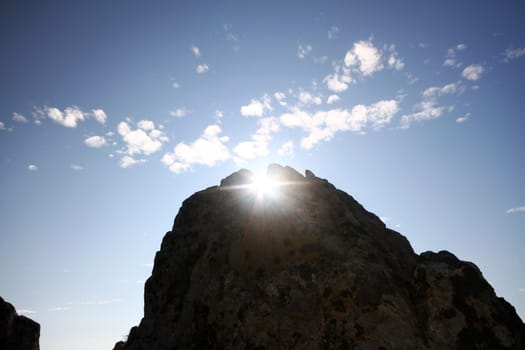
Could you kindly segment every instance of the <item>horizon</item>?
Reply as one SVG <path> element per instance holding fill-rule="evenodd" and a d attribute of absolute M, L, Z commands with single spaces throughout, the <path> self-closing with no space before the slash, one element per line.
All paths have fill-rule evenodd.
<path fill-rule="evenodd" d="M 57 0 L 46 4 L 9 1 L 0 4 L 0 157 L 1 167 L 0 296 L 41 325 L 41 349 L 109 349 L 142 319 L 144 281 L 150 276 L 154 258 L 184 199 L 244 167 L 258 173 L 269 163 L 288 165 L 302 173 L 307 169 L 354 197 L 365 209 L 377 215 L 390 228 L 406 236 L 416 253 L 445 250 L 477 265 L 496 292 L 514 306 L 521 319 L 525 320 L 525 255 L 524 119 L 522 101 L 525 86 L 525 4 L 521 2 L 408 2 L 404 9 L 392 3 L 331 1 L 281 2 L 202 1 L 198 2 L 92 1 L 88 3 Z"/>

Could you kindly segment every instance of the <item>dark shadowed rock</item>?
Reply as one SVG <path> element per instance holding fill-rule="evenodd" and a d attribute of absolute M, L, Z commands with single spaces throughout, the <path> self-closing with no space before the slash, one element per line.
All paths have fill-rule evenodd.
<path fill-rule="evenodd" d="M 6 302 L 0 297 L 0 349 L 5 350 L 38 350 L 39 348 L 40 325 L 27 317 L 17 315 L 14 307 L 10 304 Z"/>
<path fill-rule="evenodd" d="M 153 271 L 145 286 L 144 316 L 139 325 L 131 329 L 127 342 L 119 342 L 114 348 L 121 350 L 156 349 L 160 350 L 187 349 L 523 349 L 525 345 L 525 327 L 512 306 L 497 296 L 474 264 L 461 261 L 449 252 L 415 254 L 406 238 L 385 226 L 379 218 L 366 210 L 350 196 L 309 171 L 303 176 L 291 168 L 271 164 L 267 174 L 277 181 L 275 193 L 264 195 L 250 187 L 251 172 L 243 169 L 221 181 L 221 185 L 194 194 L 184 202 L 175 220 L 173 229 L 165 235 L 160 250 L 156 255 Z"/>

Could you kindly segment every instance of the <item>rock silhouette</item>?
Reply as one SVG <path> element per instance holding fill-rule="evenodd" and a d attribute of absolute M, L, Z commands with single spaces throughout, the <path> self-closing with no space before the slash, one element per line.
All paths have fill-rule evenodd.
<path fill-rule="evenodd" d="M 0 349 L 5 350 L 39 350 L 40 325 L 34 321 L 24 316 L 19 316 L 12 305 L 0 297 Z"/>
<path fill-rule="evenodd" d="M 252 187 L 254 174 L 243 169 L 222 180 L 220 185 L 196 193 L 184 201 L 171 231 L 166 234 L 156 255 L 152 275 L 145 284 L 144 316 L 139 325 L 131 329 L 127 341 L 116 343 L 114 350 L 230 349 L 525 349 L 525 326 L 510 304 L 498 297 L 474 263 L 461 261 L 447 251 L 415 254 L 406 238 L 385 226 L 379 218 L 366 210 L 349 195 L 308 171 L 303 175 L 288 167 L 270 165 L 267 174 L 275 183 L 275 193 L 262 194 Z"/>

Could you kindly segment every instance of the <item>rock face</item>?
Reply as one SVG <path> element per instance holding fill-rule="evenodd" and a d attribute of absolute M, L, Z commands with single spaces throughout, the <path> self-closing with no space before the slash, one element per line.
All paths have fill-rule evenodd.
<path fill-rule="evenodd" d="M 0 297 L 0 349 L 5 350 L 38 350 L 39 348 L 40 325 L 27 317 L 17 315 L 14 307 L 10 304 L 6 302 Z"/>
<path fill-rule="evenodd" d="M 309 171 L 303 176 L 290 168 L 271 164 L 267 173 L 276 183 L 273 193 L 261 193 L 251 186 L 253 174 L 244 169 L 222 180 L 221 185 L 194 194 L 184 202 L 175 220 L 172 231 L 167 233 L 156 256 L 153 271 L 145 286 L 144 316 L 138 327 L 133 327 L 126 342 L 117 342 L 115 349 L 137 350 L 142 349 L 396 349 L 525 349 L 525 326 L 509 303 L 498 297 L 474 264 L 459 260 L 449 252 L 415 254 L 406 238 L 385 226 L 379 218 L 367 211 L 350 196 Z"/>

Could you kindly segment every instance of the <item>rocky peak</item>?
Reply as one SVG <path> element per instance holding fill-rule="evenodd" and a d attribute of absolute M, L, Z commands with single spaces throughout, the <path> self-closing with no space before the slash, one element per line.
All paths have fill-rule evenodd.
<path fill-rule="evenodd" d="M 279 349 L 523 349 L 525 345 L 525 327 L 512 306 L 497 296 L 474 264 L 461 261 L 449 252 L 415 254 L 406 238 L 385 226 L 378 217 L 364 209 L 355 199 L 309 171 L 302 175 L 290 167 L 269 165 L 267 175 L 273 183 L 271 192 L 260 191 L 254 186 L 255 174 L 243 169 L 223 179 L 219 185 L 196 193 L 184 201 L 171 231 L 166 234 L 156 255 L 153 271 L 145 286 L 144 316 L 139 325 L 131 329 L 127 342 L 118 342 L 114 349 Z"/>
<path fill-rule="evenodd" d="M 0 296 L 0 349 L 5 350 L 38 350 L 39 348 L 40 325 L 29 318 L 17 314 L 14 307 L 9 303 L 5 301 Z"/>

